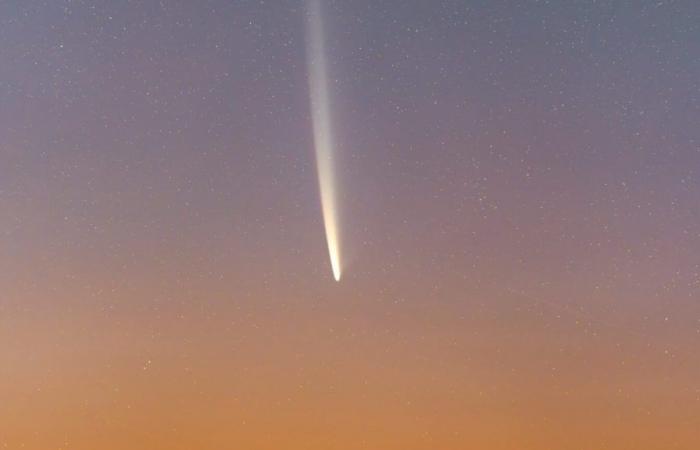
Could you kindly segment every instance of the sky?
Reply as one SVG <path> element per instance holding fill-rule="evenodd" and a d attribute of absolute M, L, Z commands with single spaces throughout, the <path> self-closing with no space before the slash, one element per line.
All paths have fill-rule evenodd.
<path fill-rule="evenodd" d="M 326 0 L 321 2 L 329 111 L 332 116 L 336 200 L 343 274 L 337 283 L 331 270 L 318 179 L 308 59 L 308 6 L 304 0 L 102 1 L 0 1 L 0 448 L 38 450 L 242 448 L 254 450 L 437 449 L 700 449 L 700 21 L 700 2 L 693 0 L 486 1 L 454 0 Z"/>

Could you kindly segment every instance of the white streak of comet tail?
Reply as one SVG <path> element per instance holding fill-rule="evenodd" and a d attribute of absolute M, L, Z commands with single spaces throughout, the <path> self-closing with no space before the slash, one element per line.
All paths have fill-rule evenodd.
<path fill-rule="evenodd" d="M 333 273 L 335 280 L 339 282 L 341 274 L 339 213 L 337 199 L 337 190 L 334 160 L 334 149 L 331 119 L 327 64 L 326 59 L 321 4 L 320 0 L 307 0 L 307 59 L 309 75 L 309 83 L 315 152 L 323 217 L 329 254 Z"/>

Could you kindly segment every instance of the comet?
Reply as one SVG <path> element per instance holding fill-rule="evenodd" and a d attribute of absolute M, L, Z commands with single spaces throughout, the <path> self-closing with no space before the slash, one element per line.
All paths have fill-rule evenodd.
<path fill-rule="evenodd" d="M 316 164 L 322 212 L 330 261 L 333 274 L 336 281 L 340 281 L 341 276 L 340 237 L 339 210 L 338 205 L 336 172 L 334 163 L 336 150 L 334 144 L 331 115 L 331 108 L 325 46 L 321 0 L 306 0 L 307 18 L 306 28 L 307 34 L 307 64 Z"/>

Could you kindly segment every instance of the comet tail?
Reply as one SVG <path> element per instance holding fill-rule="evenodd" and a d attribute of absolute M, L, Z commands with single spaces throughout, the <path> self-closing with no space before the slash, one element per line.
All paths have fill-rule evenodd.
<path fill-rule="evenodd" d="M 335 280 L 339 282 L 341 275 L 341 267 L 338 211 L 336 181 L 334 162 L 334 150 L 330 111 L 330 106 L 328 78 L 325 55 L 323 26 L 320 0 L 307 0 L 307 59 L 315 152 L 323 217 L 331 265 Z"/>

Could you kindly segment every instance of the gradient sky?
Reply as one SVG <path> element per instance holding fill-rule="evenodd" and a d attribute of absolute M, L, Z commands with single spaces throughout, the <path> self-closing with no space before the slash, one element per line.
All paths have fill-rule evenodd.
<path fill-rule="evenodd" d="M 197 449 L 412 450 L 503 449 L 699 449 L 700 445 L 700 1 L 613 1 L 328 0 L 323 3 L 337 150 L 344 272 L 340 284 L 332 278 L 324 234 L 314 158 L 302 0 L 119 1 L 9 0 L 0 2 L 0 449 Z"/>

